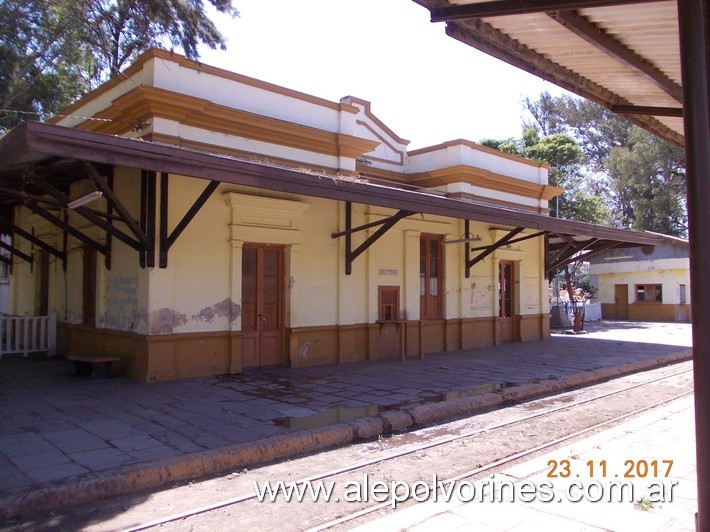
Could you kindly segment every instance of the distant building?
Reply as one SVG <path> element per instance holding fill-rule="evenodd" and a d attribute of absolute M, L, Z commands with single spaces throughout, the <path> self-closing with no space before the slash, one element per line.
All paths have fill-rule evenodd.
<path fill-rule="evenodd" d="M 689 240 L 662 234 L 662 243 L 654 247 L 616 248 L 591 258 L 590 271 L 592 281 L 598 288 L 597 299 L 602 303 L 602 319 L 613 319 L 639 321 L 686 322 L 691 320 L 690 295 Z"/>

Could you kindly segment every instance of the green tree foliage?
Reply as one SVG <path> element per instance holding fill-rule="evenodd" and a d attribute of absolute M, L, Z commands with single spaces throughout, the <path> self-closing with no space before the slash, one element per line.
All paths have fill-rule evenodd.
<path fill-rule="evenodd" d="M 615 200 L 617 211 L 623 225 L 639 230 L 648 230 L 671 235 L 681 236 L 687 234 L 686 191 L 684 160 L 682 151 L 659 140 L 650 134 L 638 128 L 634 128 L 630 135 L 626 146 L 613 148 L 605 163 L 614 184 Z"/>
<path fill-rule="evenodd" d="M 579 144 L 583 152 L 583 165 L 593 171 L 603 170 L 605 166 L 604 162 L 614 147 L 626 146 L 631 125 L 628 121 L 587 100 L 566 95 L 559 97 L 553 97 L 547 92 L 542 92 L 536 102 L 527 97 L 523 101 L 523 106 L 530 116 L 530 120 L 523 120 L 523 128 L 532 128 L 546 135 L 565 133 L 573 137 Z"/>
<path fill-rule="evenodd" d="M 225 48 L 225 39 L 209 19 L 204 0 L 0 0 L 0 25 L 3 29 L 0 39 L 0 129 L 6 129 L 27 117 L 36 119 L 62 108 L 70 102 L 116 74 L 139 54 L 152 46 L 180 48 L 189 59 L 198 60 L 198 45 L 203 43 L 213 48 Z M 230 0 L 207 0 L 217 11 L 235 16 L 237 12 Z"/>
<path fill-rule="evenodd" d="M 523 122 L 523 126 L 545 136 L 565 134 L 573 138 L 582 150 L 580 162 L 581 173 L 587 178 L 583 187 L 588 194 L 583 196 L 577 206 L 578 212 L 591 208 L 593 213 L 601 203 L 611 215 L 610 222 L 614 225 L 642 230 L 650 230 L 683 237 L 687 232 L 685 173 L 685 161 L 683 151 L 664 142 L 616 115 L 589 101 L 569 96 L 553 97 L 545 91 L 536 101 L 525 99 L 523 104 L 531 117 Z M 589 216 L 583 215 L 575 219 L 583 220 Z"/>
<path fill-rule="evenodd" d="M 484 139 L 481 144 L 498 150 L 549 164 L 549 181 L 551 185 L 558 186 L 564 190 L 563 194 L 550 202 L 552 216 L 592 223 L 608 223 L 609 214 L 601 199 L 589 190 L 588 180 L 581 171 L 583 153 L 579 144 L 569 135 L 562 133 L 556 133 L 545 136 L 540 136 L 541 129 L 526 128 L 521 139 L 508 139 L 504 140 Z"/>
<path fill-rule="evenodd" d="M 182 49 L 189 59 L 198 59 L 198 44 L 203 43 L 213 49 L 217 48 L 226 49 L 225 39 L 207 15 L 203 0 L 84 0 L 87 25 L 87 41 L 96 58 L 95 68 L 93 78 L 99 81 L 118 72 L 141 52 L 152 46 L 162 46 L 169 42 L 170 47 Z M 238 11 L 232 6 L 232 0 L 208 0 L 218 11 L 236 16 Z"/>
<path fill-rule="evenodd" d="M 7 110 L 14 109 L 21 111 L 38 113 L 63 107 L 88 88 L 84 78 L 83 69 L 86 65 L 84 51 L 80 45 L 82 32 L 77 21 L 81 20 L 80 3 L 71 1 L 3 0 L 0 4 L 0 25 L 3 29 L 0 39 L 0 112 L 0 130 L 8 128 L 27 117 Z"/>

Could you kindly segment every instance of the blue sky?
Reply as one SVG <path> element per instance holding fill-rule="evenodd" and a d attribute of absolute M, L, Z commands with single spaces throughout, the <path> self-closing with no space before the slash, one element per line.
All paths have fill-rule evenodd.
<path fill-rule="evenodd" d="M 409 0 L 234 0 L 240 12 L 240 18 L 216 17 L 220 29 L 228 39 L 227 52 L 201 48 L 202 62 L 334 101 L 346 95 L 353 95 L 371 102 L 373 112 L 401 137 L 411 140 L 410 150 L 458 138 L 478 141 L 487 137 L 502 138 L 521 135 L 522 102 L 525 95 L 535 98 L 545 89 L 558 96 L 564 92 L 555 86 L 490 57 L 446 36 L 444 24 L 431 24 L 427 10 Z"/>

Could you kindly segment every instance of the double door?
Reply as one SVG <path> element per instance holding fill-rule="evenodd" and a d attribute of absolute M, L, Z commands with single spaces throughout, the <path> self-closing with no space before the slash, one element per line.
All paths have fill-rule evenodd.
<path fill-rule="evenodd" d="M 284 246 L 245 244 L 243 248 L 242 267 L 242 366 L 246 368 L 281 364 L 283 356 L 284 293 Z"/>

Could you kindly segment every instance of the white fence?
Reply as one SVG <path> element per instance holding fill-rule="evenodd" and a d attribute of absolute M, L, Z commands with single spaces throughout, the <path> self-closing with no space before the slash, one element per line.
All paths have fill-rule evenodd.
<path fill-rule="evenodd" d="M 56 313 L 51 313 L 47 316 L 20 316 L 0 315 L 0 358 L 7 354 L 21 354 L 26 357 L 29 353 L 46 352 L 48 357 L 56 355 Z"/>
<path fill-rule="evenodd" d="M 598 321 L 602 319 L 601 308 L 601 303 L 587 303 L 584 308 L 585 310 L 585 321 Z"/>

